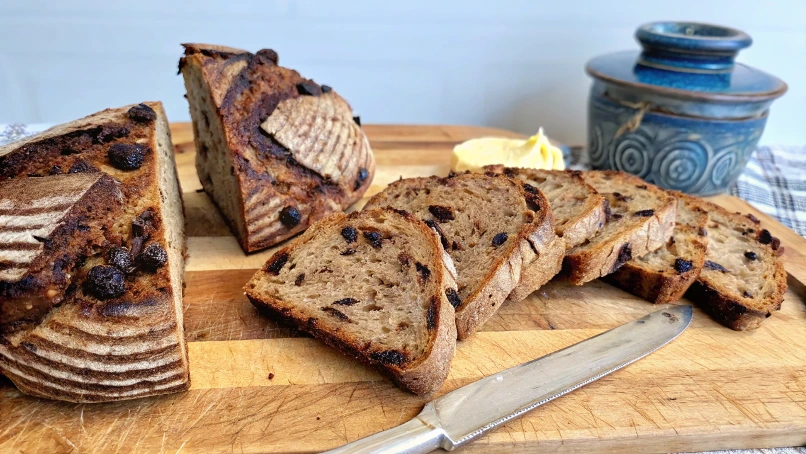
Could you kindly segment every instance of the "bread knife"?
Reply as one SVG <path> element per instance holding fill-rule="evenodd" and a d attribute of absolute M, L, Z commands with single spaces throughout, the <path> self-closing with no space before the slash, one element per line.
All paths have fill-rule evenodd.
<path fill-rule="evenodd" d="M 563 349 L 523 364 L 518 365 L 455 390 L 428 403 L 416 417 L 401 425 L 364 438 L 327 452 L 331 454 L 362 453 L 384 454 L 403 453 L 407 454 L 426 453 L 441 448 L 449 451 L 467 443 L 491 429 L 541 405 L 624 367 L 650 354 L 678 337 L 688 326 L 692 318 L 692 306 L 683 305 L 666 308 Z"/>

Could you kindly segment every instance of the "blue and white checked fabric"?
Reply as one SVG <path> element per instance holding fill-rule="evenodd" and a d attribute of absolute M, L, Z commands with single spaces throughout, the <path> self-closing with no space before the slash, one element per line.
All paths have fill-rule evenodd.
<path fill-rule="evenodd" d="M 806 236 L 806 146 L 774 147 L 761 147 L 754 153 L 747 167 L 729 193 L 744 199 L 761 211 L 773 217 L 802 236 Z M 41 124 L 24 125 L 18 124 L 0 124 L 0 145 L 12 142 L 24 137 L 47 129 L 51 125 Z M 583 149 L 574 148 L 566 151 L 566 161 L 570 163 L 569 168 L 580 169 L 587 169 L 587 160 Z"/>

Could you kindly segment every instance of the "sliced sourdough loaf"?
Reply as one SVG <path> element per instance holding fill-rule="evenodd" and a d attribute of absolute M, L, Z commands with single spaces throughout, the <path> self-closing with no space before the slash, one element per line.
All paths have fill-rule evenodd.
<path fill-rule="evenodd" d="M 183 207 L 168 124 L 161 102 L 149 102 L 103 111 L 51 129 L 0 148 L 0 181 L 23 179 L 28 183 L 37 179 L 30 176 L 69 174 L 108 175 L 116 180 L 123 199 L 121 211 L 112 215 L 112 222 L 105 235 L 110 244 L 95 248 L 85 255 L 64 257 L 51 250 L 47 261 L 55 275 L 64 267 L 72 267 L 71 284 L 64 288 L 60 303 L 46 311 L 40 321 L 0 334 L 0 369 L 21 391 L 32 395 L 76 402 L 114 401 L 181 391 L 189 388 L 189 374 L 182 319 L 182 298 L 185 244 Z M 65 229 L 54 233 L 79 237 L 93 230 L 93 223 L 68 223 Z M 12 215 L 11 222 L 23 222 L 22 216 Z M 105 203 L 92 209 L 108 209 Z"/>
<path fill-rule="evenodd" d="M 640 257 L 663 246 L 673 232 L 675 221 L 676 199 L 673 195 L 630 174 L 616 171 L 589 171 L 581 173 L 582 178 L 598 192 L 607 198 L 609 206 L 609 215 L 606 224 L 593 236 L 581 244 L 567 251 L 563 266 L 568 270 L 570 282 L 579 285 L 614 272 L 631 259 Z"/>
<path fill-rule="evenodd" d="M 0 273 L 0 332 L 8 333 L 34 326 L 56 305 L 62 301 L 80 266 L 81 257 L 92 256 L 96 249 L 108 248 L 111 242 L 107 238 L 116 217 L 122 210 L 122 195 L 115 180 L 102 172 L 35 177 L 26 177 L 12 180 L 0 181 Z"/>
<path fill-rule="evenodd" d="M 437 233 L 409 214 L 383 209 L 331 215 L 313 226 L 291 244 L 277 251 L 246 285 L 246 294 L 255 306 L 299 327 L 347 355 L 374 366 L 403 388 L 417 394 L 428 395 L 438 390 L 448 374 L 456 343 L 456 330 L 451 302 L 456 296 L 455 272 L 450 257 L 443 251 Z"/>
<path fill-rule="evenodd" d="M 560 270 L 563 246 L 554 233 L 553 219 L 548 204 L 539 192 L 527 192 L 521 183 L 504 176 L 491 176 L 480 174 L 462 174 L 441 178 L 437 177 L 405 179 L 395 182 L 368 202 L 366 208 L 391 207 L 407 211 L 439 232 L 443 246 L 451 256 L 457 269 L 458 297 L 451 300 L 456 310 L 456 321 L 459 338 L 464 339 L 473 333 L 496 312 L 507 297 L 521 282 L 522 273 L 528 266 L 537 272 L 527 280 L 529 285 L 542 285 Z"/>
<path fill-rule="evenodd" d="M 501 165 L 493 165 L 484 167 L 485 171 L 517 178 L 527 184 L 537 188 L 546 198 L 550 206 L 554 220 L 556 234 L 564 240 L 566 249 L 570 249 L 582 243 L 595 234 L 605 224 L 608 204 L 604 196 L 598 194 L 594 188 L 585 182 L 578 171 L 566 171 L 531 169 L 515 168 L 508 168 Z"/>
<path fill-rule="evenodd" d="M 708 217 L 706 210 L 686 198 L 678 196 L 675 230 L 663 247 L 626 263 L 614 273 L 604 277 L 606 281 L 635 295 L 657 304 L 679 300 L 700 274 L 704 263 L 708 239 L 706 228 Z"/>
<path fill-rule="evenodd" d="M 331 212 L 341 211 L 361 198 L 373 179 L 375 166 L 369 143 L 348 103 L 327 85 L 320 85 L 290 69 L 279 66 L 277 52 L 267 49 L 254 53 L 228 47 L 203 44 L 184 44 L 185 52 L 179 63 L 179 70 L 184 77 L 197 151 L 196 166 L 203 188 L 222 212 L 244 251 L 249 252 L 272 246 L 305 230 L 309 225 Z"/>
<path fill-rule="evenodd" d="M 779 257 L 783 250 L 778 239 L 772 236 L 768 230 L 761 228 L 759 220 L 752 216 L 729 212 L 720 206 L 691 196 L 679 195 L 688 202 L 708 212 L 709 218 L 706 228 L 709 240 L 703 268 L 698 278 L 691 286 L 686 295 L 719 322 L 735 330 L 755 329 L 775 311 L 780 309 L 787 288 L 785 268 Z"/>

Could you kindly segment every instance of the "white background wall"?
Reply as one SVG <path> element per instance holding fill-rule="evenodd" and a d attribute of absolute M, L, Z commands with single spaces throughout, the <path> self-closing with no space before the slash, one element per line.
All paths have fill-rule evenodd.
<path fill-rule="evenodd" d="M 632 35 L 637 25 L 654 20 L 687 20 L 708 21 L 740 28 L 753 36 L 755 44 L 740 54 L 739 60 L 778 76 L 790 84 L 790 92 L 774 104 L 763 143 L 806 144 L 806 0 L 704 0 L 532 1 L 392 0 L 330 1 L 277 0 L 217 1 L 144 0 L 124 3 L 112 0 L 0 0 L 0 122 L 63 122 L 104 108 L 145 100 L 162 100 L 172 121 L 189 120 L 182 79 L 176 74 L 181 42 L 211 42 L 253 50 L 268 46 L 278 51 L 281 63 L 334 88 L 347 98 L 366 123 L 444 123 L 498 126 L 527 133 L 542 125 L 555 138 L 573 144 L 585 142 L 586 98 L 590 82 L 583 70 L 586 61 L 596 55 L 624 49 L 638 49 Z"/>

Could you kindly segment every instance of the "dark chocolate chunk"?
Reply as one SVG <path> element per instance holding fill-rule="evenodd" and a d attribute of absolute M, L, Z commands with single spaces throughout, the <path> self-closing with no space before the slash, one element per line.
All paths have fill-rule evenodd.
<path fill-rule="evenodd" d="M 437 221 L 441 223 L 446 222 L 450 220 L 454 220 L 454 215 L 452 210 L 450 207 L 437 205 L 432 205 L 428 207 L 429 212 L 435 217 Z"/>
<path fill-rule="evenodd" d="M 674 269 L 680 274 L 684 273 L 691 270 L 693 266 L 692 261 L 679 258 L 675 258 Z"/>
<path fill-rule="evenodd" d="M 329 93 L 332 91 L 332 87 L 323 84 L 322 86 L 321 84 L 321 89 L 322 93 Z"/>
<path fill-rule="evenodd" d="M 99 171 L 97 168 L 90 164 L 86 161 L 82 160 L 78 160 L 69 168 L 68 173 L 72 174 L 77 173 L 90 173 Z"/>
<path fill-rule="evenodd" d="M 370 358 L 374 360 L 383 364 L 390 365 L 400 365 L 406 362 L 406 355 L 398 351 L 392 350 L 387 350 L 383 351 L 379 351 L 371 353 Z"/>
<path fill-rule="evenodd" d="M 504 232 L 496 234 L 492 240 L 492 244 L 494 247 L 498 247 L 505 243 L 507 241 L 508 237 L 507 233 Z"/>
<path fill-rule="evenodd" d="M 322 307 L 321 310 L 333 316 L 342 320 L 346 321 L 350 320 L 348 316 L 342 312 L 334 308 L 330 307 Z"/>
<path fill-rule="evenodd" d="M 103 300 L 118 297 L 125 293 L 126 289 L 124 275 L 115 267 L 104 265 L 100 265 L 94 267 L 90 270 L 84 283 L 84 291 L 89 294 L 94 296 L 99 299 Z"/>
<path fill-rule="evenodd" d="M 774 237 L 773 236 L 771 244 L 771 248 L 774 250 L 778 250 L 780 246 L 780 241 L 778 238 Z"/>
<path fill-rule="evenodd" d="M 438 297 L 434 296 L 432 298 L 426 314 L 427 329 L 431 330 L 435 329 L 437 324 L 438 314 L 437 310 L 439 302 Z"/>
<path fill-rule="evenodd" d="M 360 116 L 353 116 L 353 121 L 359 126 L 361 126 L 361 120 Z"/>
<path fill-rule="evenodd" d="M 156 120 L 157 116 L 156 112 L 149 106 L 145 104 L 141 103 L 130 108 L 128 112 L 129 117 L 136 122 L 143 123 L 149 123 Z"/>
<path fill-rule="evenodd" d="M 268 379 L 271 380 L 274 378 L 275 374 L 270 372 L 268 375 Z"/>
<path fill-rule="evenodd" d="M 445 290 L 445 294 L 450 304 L 455 308 L 459 307 L 461 304 L 461 300 L 457 292 L 452 288 L 448 288 Z"/>
<path fill-rule="evenodd" d="M 341 234 L 343 238 L 348 242 L 346 243 L 352 243 L 356 241 L 357 239 L 357 231 L 355 228 L 351 227 L 347 226 L 349 227 L 345 227 L 341 230 Z"/>
<path fill-rule="evenodd" d="M 56 165 L 52 167 L 49 173 L 49 175 L 57 175 L 62 173 L 62 169 L 60 166 Z"/>
<path fill-rule="evenodd" d="M 111 146 L 108 151 L 108 157 L 111 164 L 116 168 L 122 170 L 135 170 L 140 168 L 143 163 L 145 155 L 149 150 L 148 148 L 138 144 L 132 144 L 116 143 Z"/>
<path fill-rule="evenodd" d="M 725 267 L 715 262 L 710 261 L 706 260 L 704 263 L 704 268 L 710 270 L 719 271 L 725 273 L 729 272 Z"/>
<path fill-rule="evenodd" d="M 440 238 L 440 241 L 443 247 L 443 249 L 447 249 L 448 243 L 446 236 L 437 222 L 433 220 L 425 220 L 424 223 L 432 229 L 436 231 Z"/>
<path fill-rule="evenodd" d="M 700 227 L 698 230 L 698 236 L 704 237 L 707 236 L 707 229 L 703 227 Z"/>
<path fill-rule="evenodd" d="M 128 250 L 122 247 L 114 247 L 109 250 L 107 257 L 107 263 L 112 266 L 124 272 L 128 272 L 132 265 L 132 259 L 130 254 Z"/>
<path fill-rule="evenodd" d="M 285 265 L 289 257 L 288 252 L 284 251 L 280 251 L 282 252 L 275 253 L 269 260 L 265 266 L 266 271 L 274 275 L 278 275 L 283 266 Z"/>
<path fill-rule="evenodd" d="M 645 217 L 650 217 L 654 215 L 654 210 L 650 209 L 645 209 L 647 210 L 642 210 L 634 212 L 634 216 Z"/>
<path fill-rule="evenodd" d="M 292 206 L 286 206 L 281 210 L 280 215 L 280 220 L 282 224 L 288 228 L 296 227 L 300 222 L 302 218 L 301 214 L 297 208 Z"/>
<path fill-rule="evenodd" d="M 427 282 L 427 281 L 431 274 L 430 269 L 425 265 L 418 262 L 416 262 L 415 265 L 417 271 L 420 275 L 419 278 L 421 283 L 423 283 Z"/>
<path fill-rule="evenodd" d="M 303 272 L 296 277 L 294 282 L 295 286 L 300 286 L 304 280 L 305 279 L 305 275 Z"/>
<path fill-rule="evenodd" d="M 381 248 L 382 244 L 382 237 L 380 233 L 373 231 L 366 231 L 368 232 L 363 232 L 363 236 L 369 241 L 373 248 Z"/>
<path fill-rule="evenodd" d="M 746 251 L 744 254 L 745 257 L 750 260 L 757 260 L 757 255 L 755 252 L 751 251 Z"/>
<path fill-rule="evenodd" d="M 367 179 L 369 175 L 369 171 L 365 168 L 361 168 L 359 171 L 354 184 L 354 190 L 358 190 L 364 183 Z"/>
<path fill-rule="evenodd" d="M 322 88 L 315 83 L 310 81 L 307 81 L 296 84 L 297 91 L 300 95 L 311 96 L 319 96 L 322 92 Z"/>
<path fill-rule="evenodd" d="M 352 255 L 356 253 L 356 249 L 352 248 L 347 248 L 347 249 L 339 253 L 341 254 L 339 255 L 346 256 Z"/>
<path fill-rule="evenodd" d="M 773 240 L 773 238 L 770 232 L 766 229 L 763 229 L 759 232 L 758 237 L 758 241 L 763 244 L 770 244 Z"/>
<path fill-rule="evenodd" d="M 153 271 L 165 265 L 168 259 L 167 253 L 163 247 L 156 243 L 151 243 L 144 248 L 137 258 L 138 263 L 146 270 Z"/>
<path fill-rule="evenodd" d="M 344 298 L 333 302 L 332 305 L 352 306 L 359 303 L 360 301 L 354 298 L 347 297 L 349 298 Z"/>
<path fill-rule="evenodd" d="M 531 194 L 538 194 L 538 189 L 531 185 L 527 183 L 525 183 L 524 182 L 523 187 L 526 191 L 527 192 Z"/>

